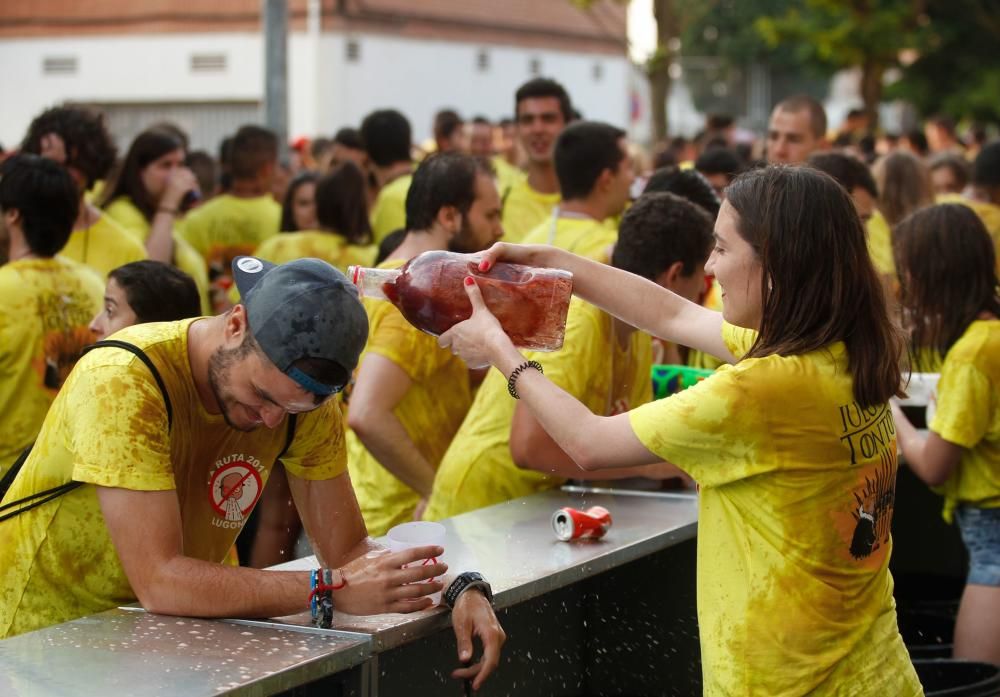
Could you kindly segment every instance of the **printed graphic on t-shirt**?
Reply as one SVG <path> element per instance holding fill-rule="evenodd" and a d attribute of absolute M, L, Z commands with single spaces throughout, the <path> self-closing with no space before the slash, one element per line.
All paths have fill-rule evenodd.
<path fill-rule="evenodd" d="M 234 454 L 225 457 L 216 462 L 209 480 L 209 495 L 214 514 L 212 524 L 217 527 L 228 528 L 241 528 L 260 496 L 263 486 L 261 473 L 263 469 L 258 459 L 244 454 Z"/>
<path fill-rule="evenodd" d="M 41 363 L 36 367 L 45 387 L 51 390 L 58 390 L 81 355 L 83 348 L 94 342 L 94 337 L 87 326 L 92 318 L 90 300 L 82 291 L 58 294 L 42 294 L 38 299 L 38 315 L 44 323 L 45 330 Z"/>
<path fill-rule="evenodd" d="M 866 559 L 889 542 L 894 501 L 897 464 L 896 455 L 895 427 L 888 404 L 863 407 L 856 402 L 839 407 L 842 429 L 841 442 L 849 449 L 851 466 L 862 463 L 859 485 L 853 489 L 851 499 L 848 503 L 853 530 L 850 536 L 849 553 L 855 560 Z M 845 517 L 842 510 L 838 516 Z"/>

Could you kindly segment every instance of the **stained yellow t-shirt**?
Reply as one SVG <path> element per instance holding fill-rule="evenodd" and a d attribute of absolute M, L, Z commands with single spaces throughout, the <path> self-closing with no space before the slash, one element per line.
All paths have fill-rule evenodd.
<path fill-rule="evenodd" d="M 204 259 L 209 271 L 209 277 L 215 282 L 218 277 L 231 278 L 231 260 L 239 255 L 251 255 L 262 242 L 278 233 L 280 225 L 281 207 L 270 195 L 248 198 L 242 198 L 224 194 L 215 197 L 190 212 L 178 226 L 181 234 Z"/>
<path fill-rule="evenodd" d="M 410 388 L 393 411 L 417 449 L 428 462 L 436 467 L 444 454 L 467 412 L 472 400 L 467 366 L 462 360 L 437 345 L 437 338 L 417 329 L 408 322 L 393 304 L 387 301 L 362 298 L 369 317 L 369 337 L 359 365 L 371 354 L 381 355 L 403 369 L 412 381 Z M 381 535 L 397 524 L 412 520 L 420 495 L 398 479 L 369 452 L 354 432 L 349 430 L 347 436 L 349 469 L 354 489 L 370 534 Z M 390 259 L 378 268 L 399 268 L 406 260 Z"/>
<path fill-rule="evenodd" d="M 10 262 L 0 267 L 0 351 L 0 477 L 34 439 L 56 394 L 86 345 L 92 343 L 94 338 L 88 327 L 91 320 L 102 308 L 104 285 L 97 273 L 88 267 L 61 257 L 44 259 L 27 259 Z"/>
<path fill-rule="evenodd" d="M 55 500 L 0 523 L 0 639 L 132 602 L 135 598 L 104 523 L 94 485 L 143 491 L 176 490 L 183 529 L 183 554 L 202 560 L 222 563 L 260 495 L 276 458 L 285 446 L 288 435 L 286 419 L 275 428 L 243 432 L 228 427 L 222 415 L 208 414 L 199 399 L 188 359 L 188 328 L 195 319 L 176 322 L 135 325 L 118 332 L 115 337 L 143 348 L 161 374 L 173 408 L 172 428 L 168 431 L 165 403 L 150 371 L 137 357 L 121 349 L 97 348 L 84 356 L 70 375 L 51 408 L 31 454 L 4 500 L 9 502 L 74 479 L 86 484 Z M 308 479 L 331 479 L 346 470 L 343 430 L 338 404 L 333 399 L 319 409 L 298 416 L 293 443 L 282 459 L 288 473 Z"/>
<path fill-rule="evenodd" d="M 128 263 L 145 259 L 148 255 L 143 244 L 107 214 L 103 214 L 90 227 L 73 231 L 65 247 L 60 251 L 60 255 L 86 265 L 97 271 L 103 280 L 111 270 Z"/>
<path fill-rule="evenodd" d="M 854 399 L 845 346 L 839 342 L 809 354 L 745 359 L 719 368 L 712 376 L 682 392 L 631 411 L 630 422 L 637 437 L 652 452 L 684 469 L 700 484 L 697 577 L 698 611 L 705 695 L 917 695 L 923 693 L 898 631 L 888 563 L 892 545 L 890 531 L 897 464 L 894 425 L 888 403 L 862 408 Z M 754 333 L 725 324 L 722 337 L 735 356 L 742 356 L 754 340 Z"/>
<path fill-rule="evenodd" d="M 876 210 L 866 224 L 867 234 L 867 244 L 871 260 L 877 272 L 882 275 L 895 277 L 896 271 L 893 254 L 891 229 L 887 221 L 880 211 Z"/>
<path fill-rule="evenodd" d="M 558 486 L 565 482 L 563 478 L 517 467 L 509 450 L 511 428 L 516 402 L 508 395 L 506 378 L 497 371 L 490 371 L 477 393 L 473 405 L 440 464 L 425 519 L 436 520 Z M 637 331 L 632 333 L 627 347 L 621 347 L 614 334 L 612 317 L 575 297 L 571 304 L 563 349 L 552 353 L 529 353 L 528 358 L 541 362 L 549 379 L 585 404 L 593 413 L 608 415 L 624 412 L 652 400 L 650 373 L 652 350 L 650 336 Z"/>
<path fill-rule="evenodd" d="M 609 263 L 612 249 L 617 239 L 617 230 L 600 221 L 589 218 L 563 217 L 554 218 L 551 214 L 548 219 L 533 229 L 520 241 L 524 244 L 548 244 L 603 263 Z"/>
<path fill-rule="evenodd" d="M 946 355 L 937 387 L 936 411 L 928 428 L 944 439 L 964 448 L 958 468 L 938 490 L 945 497 L 944 518 L 950 522 L 955 508 L 959 503 L 981 508 L 1000 508 L 1000 386 L 1000 320 L 973 321 Z"/>
<path fill-rule="evenodd" d="M 525 177 L 520 177 L 511 181 L 507 189 L 499 188 L 502 201 L 502 225 L 504 232 L 503 241 L 516 243 L 522 242 L 527 234 L 544 222 L 550 219 L 554 208 L 561 200 L 560 193 L 541 193 L 532 188 Z"/>
<path fill-rule="evenodd" d="M 203 314 L 211 314 L 211 307 L 209 301 L 209 281 L 205 261 L 189 242 L 180 235 L 175 226 L 172 235 L 174 245 L 173 262 L 177 268 L 191 276 L 198 290 Z M 120 196 L 106 206 L 105 213 L 134 235 L 145 245 L 152 226 L 139 209 L 126 196 Z"/>
<path fill-rule="evenodd" d="M 406 226 L 406 216 L 405 205 L 407 196 L 412 179 L 412 174 L 406 174 L 396 178 L 384 186 L 379 192 L 373 204 L 370 214 L 370 223 L 375 244 L 379 243 L 392 232 Z"/>
<path fill-rule="evenodd" d="M 296 259 L 307 258 L 318 258 L 328 262 L 346 274 L 348 266 L 353 265 L 372 267 L 378 251 L 376 245 L 354 245 L 347 242 L 346 238 L 337 233 L 325 231 L 299 231 L 301 232 L 281 233 L 263 242 L 257 249 L 255 255 L 276 264 L 282 264 Z"/>

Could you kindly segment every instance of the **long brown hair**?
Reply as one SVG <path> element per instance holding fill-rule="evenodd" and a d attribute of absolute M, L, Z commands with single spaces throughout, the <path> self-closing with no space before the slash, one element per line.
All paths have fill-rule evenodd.
<path fill-rule="evenodd" d="M 873 172 L 878 188 L 878 208 L 889 224 L 893 227 L 904 218 L 917 210 L 933 203 L 933 188 L 929 169 L 925 163 L 910 152 L 900 151 L 891 152 L 874 163 Z"/>
<path fill-rule="evenodd" d="M 727 188 L 727 200 L 739 215 L 738 232 L 756 251 L 762 270 L 761 284 L 762 316 L 758 337 L 745 357 L 802 355 L 840 341 L 846 344 L 855 400 L 864 407 L 883 403 L 900 392 L 900 363 L 904 349 L 901 334 L 888 317 L 882 287 L 870 260 L 863 227 L 849 194 L 828 175 L 810 168 L 777 166 L 753 170 L 738 176 Z"/>
<path fill-rule="evenodd" d="M 153 162 L 171 152 L 184 149 L 182 142 L 173 131 L 152 128 L 140 133 L 131 144 L 119 171 L 100 196 L 98 203 L 99 207 L 104 208 L 120 196 L 127 197 L 139 210 L 147 221 L 151 222 L 156 210 L 158 201 L 153 199 L 142 181 L 142 171 Z"/>
<path fill-rule="evenodd" d="M 994 245 L 983 223 L 974 211 L 962 204 L 942 204 L 923 209 L 906 218 L 894 231 L 894 255 L 900 281 L 900 301 L 906 315 L 913 350 L 929 348 L 938 352 L 943 357 L 981 312 L 989 312 L 1000 318 L 1000 302 Z"/>

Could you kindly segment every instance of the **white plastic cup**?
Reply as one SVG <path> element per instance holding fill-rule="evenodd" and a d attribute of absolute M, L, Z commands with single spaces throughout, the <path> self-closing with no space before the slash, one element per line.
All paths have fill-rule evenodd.
<path fill-rule="evenodd" d="M 387 532 L 387 543 L 391 552 L 397 552 L 416 547 L 429 546 L 444 546 L 446 530 L 442 524 L 429 521 L 417 521 L 400 524 L 394 527 Z M 414 561 L 404 566 L 406 568 L 437 563 L 439 558 L 432 558 Z M 429 596 L 434 605 L 440 605 L 442 593 L 438 592 Z M 439 579 L 431 578 L 426 583 L 432 582 Z"/>

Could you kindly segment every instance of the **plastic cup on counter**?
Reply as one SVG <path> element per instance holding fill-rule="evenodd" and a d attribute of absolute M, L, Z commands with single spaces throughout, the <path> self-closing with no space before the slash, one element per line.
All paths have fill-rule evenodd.
<path fill-rule="evenodd" d="M 428 521 L 415 521 L 398 525 L 389 530 L 386 538 L 387 544 L 391 552 L 397 552 L 416 547 L 429 546 L 444 546 L 446 532 L 444 526 L 440 523 Z M 428 559 L 413 561 L 404 568 L 421 565 L 426 565 L 438 563 L 438 558 L 433 557 Z M 435 605 L 440 605 L 442 593 L 438 592 L 429 596 Z M 440 579 L 432 578 L 424 582 L 432 582 Z"/>

